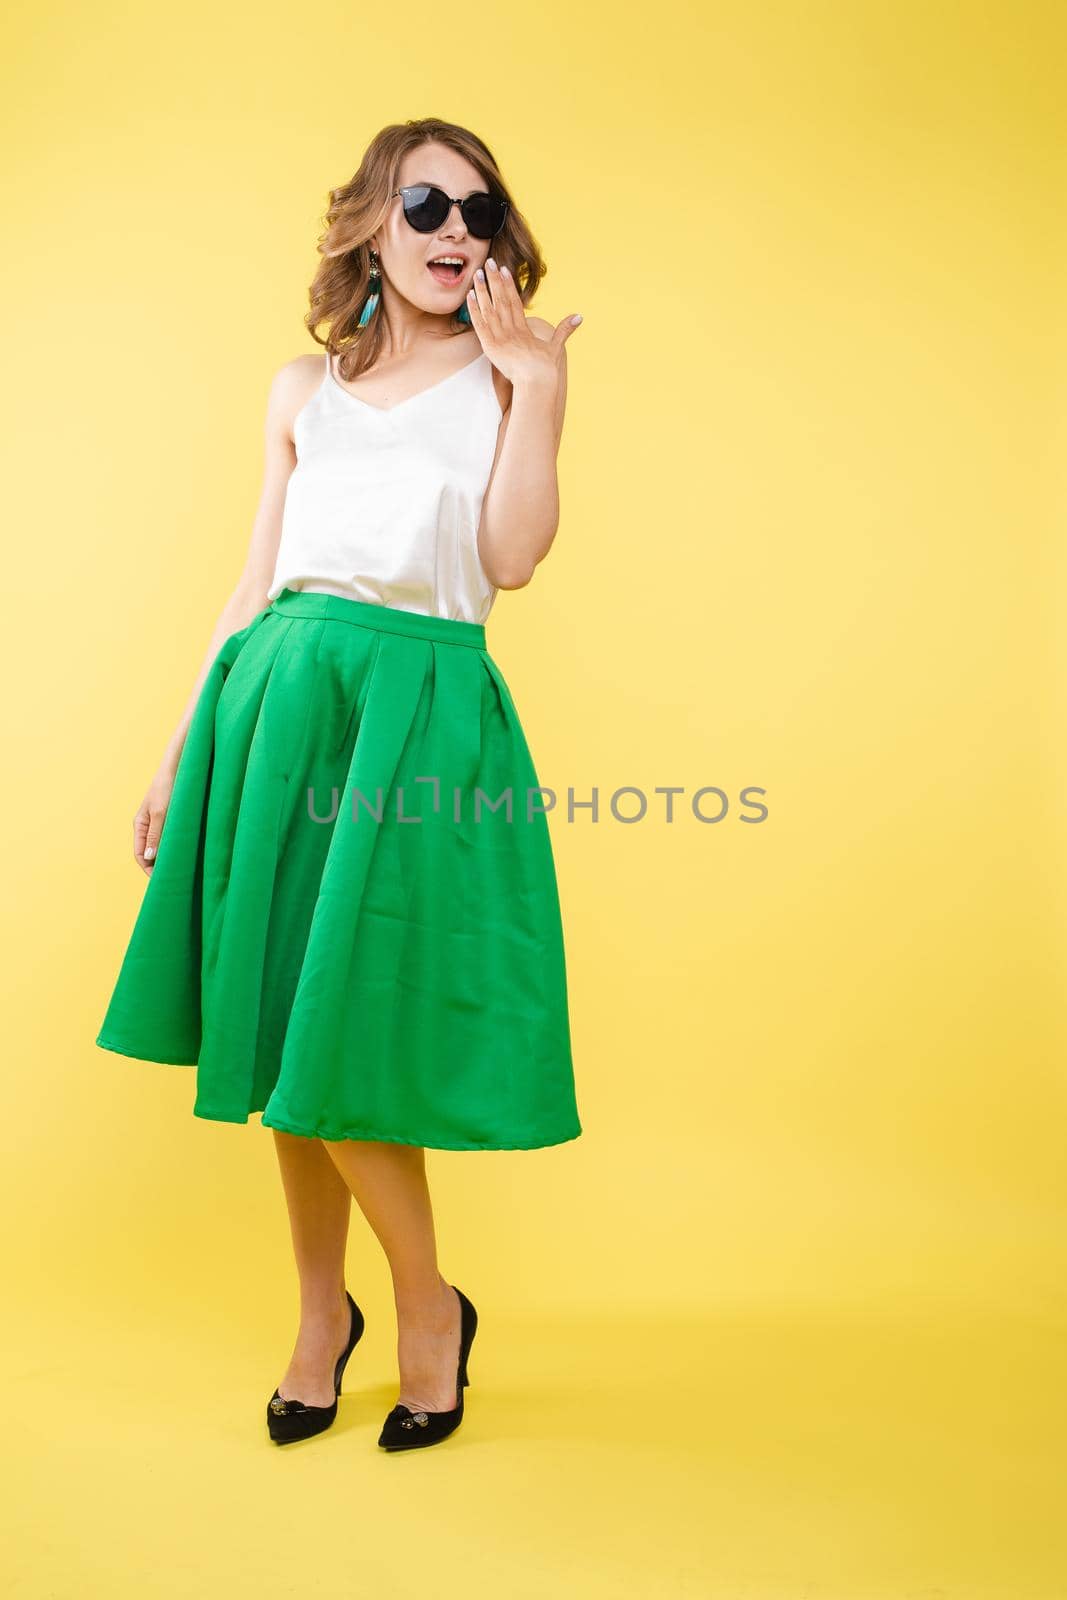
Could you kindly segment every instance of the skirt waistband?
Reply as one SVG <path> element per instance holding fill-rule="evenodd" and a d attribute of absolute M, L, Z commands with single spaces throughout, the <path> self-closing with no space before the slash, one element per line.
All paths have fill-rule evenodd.
<path fill-rule="evenodd" d="M 299 591 L 284 587 L 267 608 L 285 616 L 335 620 L 382 631 L 421 637 L 445 643 L 454 643 L 486 650 L 485 624 L 418 613 L 326 593 Z"/>

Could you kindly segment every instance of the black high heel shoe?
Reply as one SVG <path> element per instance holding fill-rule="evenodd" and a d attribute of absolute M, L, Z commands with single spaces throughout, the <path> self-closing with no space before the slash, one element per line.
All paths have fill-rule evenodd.
<path fill-rule="evenodd" d="M 308 1405 L 296 1399 L 284 1399 L 276 1388 L 267 1408 L 268 1429 L 274 1442 L 282 1444 L 307 1438 L 326 1430 L 336 1418 L 343 1374 L 349 1358 L 364 1331 L 365 1321 L 362 1311 L 346 1289 L 346 1295 L 350 1308 L 350 1332 L 348 1341 L 336 1364 L 334 1376 L 335 1400 L 327 1406 Z"/>
<path fill-rule="evenodd" d="M 458 1404 L 454 1409 L 440 1412 L 414 1411 L 402 1403 L 395 1405 L 385 1419 L 378 1443 L 389 1451 L 432 1445 L 451 1434 L 461 1423 L 464 1410 L 464 1387 L 468 1385 L 467 1359 L 477 1326 L 477 1312 L 472 1303 L 455 1285 L 451 1285 L 459 1299 L 461 1311 L 461 1331 L 457 1378 Z"/>

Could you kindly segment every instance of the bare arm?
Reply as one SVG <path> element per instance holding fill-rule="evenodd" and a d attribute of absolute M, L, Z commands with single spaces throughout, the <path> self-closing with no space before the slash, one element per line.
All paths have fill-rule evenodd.
<path fill-rule="evenodd" d="M 286 489 L 296 458 L 292 427 L 295 416 L 308 396 L 312 375 L 319 365 L 317 358 L 304 356 L 287 363 L 274 375 L 269 392 L 265 429 L 265 467 L 262 489 L 246 558 L 236 584 L 220 612 L 206 654 L 180 720 L 167 745 L 159 767 L 134 818 L 134 858 L 147 876 L 152 872 L 181 755 L 192 716 L 204 684 L 221 647 L 232 634 L 241 630 L 264 608 L 277 557 Z"/>
<path fill-rule="evenodd" d="M 490 480 L 484 497 L 478 537 L 479 556 L 488 579 L 498 588 L 517 588 L 529 583 L 535 568 L 551 548 L 558 526 L 560 509 L 556 466 L 566 402 L 567 370 L 565 342 L 577 325 L 568 317 L 555 328 L 540 318 L 527 316 L 513 281 L 501 271 L 487 267 L 485 285 L 475 284 L 476 301 L 468 302 L 469 313 L 486 353 L 511 384 L 511 400 L 501 424 Z"/>
<path fill-rule="evenodd" d="M 267 604 L 266 594 L 274 571 L 280 539 L 282 514 L 287 484 L 296 462 L 292 431 L 293 419 L 308 395 L 309 367 L 316 357 L 300 357 L 286 364 L 274 375 L 269 392 L 265 424 L 265 459 L 263 483 L 245 562 L 236 584 L 220 613 L 202 664 L 178 724 L 167 745 L 161 767 L 175 772 L 196 704 L 211 667 L 225 639 L 246 626 Z"/>

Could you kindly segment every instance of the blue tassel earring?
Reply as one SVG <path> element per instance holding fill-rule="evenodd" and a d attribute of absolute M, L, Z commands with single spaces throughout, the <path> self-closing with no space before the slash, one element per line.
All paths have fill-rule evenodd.
<path fill-rule="evenodd" d="M 362 309 L 357 326 L 364 329 L 377 308 L 380 298 L 381 277 L 378 267 L 378 258 L 375 252 L 371 250 L 370 291 Z"/>
<path fill-rule="evenodd" d="M 471 322 L 468 305 L 465 297 L 463 303 L 456 314 L 459 321 L 466 324 L 470 324 Z"/>

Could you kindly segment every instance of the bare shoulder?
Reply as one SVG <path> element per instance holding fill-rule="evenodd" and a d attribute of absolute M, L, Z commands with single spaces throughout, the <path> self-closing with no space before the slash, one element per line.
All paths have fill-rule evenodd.
<path fill-rule="evenodd" d="M 282 364 L 274 373 L 271 380 L 271 393 L 283 398 L 287 395 L 306 391 L 316 378 L 321 380 L 325 370 L 325 356 L 323 352 L 302 354 Z"/>
<path fill-rule="evenodd" d="M 302 354 L 287 361 L 274 371 L 271 378 L 268 399 L 268 429 L 292 437 L 292 426 L 296 416 L 310 398 L 325 375 L 325 355 L 321 352 Z"/>

